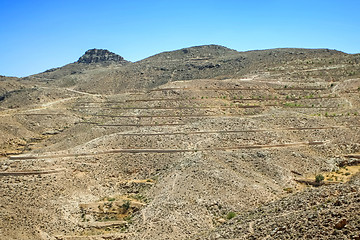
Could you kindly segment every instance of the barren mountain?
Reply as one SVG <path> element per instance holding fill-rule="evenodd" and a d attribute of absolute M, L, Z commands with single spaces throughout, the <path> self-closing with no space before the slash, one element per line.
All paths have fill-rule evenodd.
<path fill-rule="evenodd" d="M 65 66 L 23 78 L 0 77 L 0 164 L 1 168 L 0 177 L 0 239 L 45 239 L 49 240 L 108 239 L 222 239 L 360 239 L 360 181 L 359 166 L 360 152 L 359 116 L 360 92 L 360 55 L 325 49 L 276 49 L 242 52 L 215 45 L 207 45 L 161 53 L 133 63 L 107 50 L 92 49 L 86 52 L 78 61 Z"/>

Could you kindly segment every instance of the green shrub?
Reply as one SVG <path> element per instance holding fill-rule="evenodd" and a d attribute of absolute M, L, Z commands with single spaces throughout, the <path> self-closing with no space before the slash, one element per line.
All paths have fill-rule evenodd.
<path fill-rule="evenodd" d="M 316 174 L 315 181 L 315 182 L 319 183 L 323 181 L 324 180 L 324 176 L 320 174 L 318 174 L 317 176 Z"/>
<path fill-rule="evenodd" d="M 136 195 L 131 195 L 130 197 L 139 201 L 143 201 L 146 202 L 147 201 L 146 197 L 140 194 L 134 194 Z M 150 178 L 149 180 L 151 181 Z"/>
<path fill-rule="evenodd" d="M 226 217 L 228 220 L 229 220 L 235 217 L 236 215 L 237 214 L 233 212 L 229 212 Z"/>
<path fill-rule="evenodd" d="M 128 210 L 130 207 L 130 201 L 128 200 L 126 201 L 125 202 L 122 206 L 122 208 L 125 208 L 123 209 Z"/>

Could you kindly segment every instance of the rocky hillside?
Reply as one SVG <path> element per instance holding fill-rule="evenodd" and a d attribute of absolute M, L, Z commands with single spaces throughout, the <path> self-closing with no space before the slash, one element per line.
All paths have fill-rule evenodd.
<path fill-rule="evenodd" d="M 324 186 L 319 188 L 310 188 L 296 194 L 284 198 L 278 201 L 271 202 L 252 211 L 244 212 L 228 216 L 234 216 L 232 219 L 217 228 L 213 230 L 199 235 L 196 239 L 264 239 L 264 238 L 277 239 L 360 239 L 359 229 L 360 223 L 360 218 L 359 214 L 360 206 L 360 174 L 357 174 L 351 181 L 345 184 L 328 186 Z"/>
<path fill-rule="evenodd" d="M 210 45 L 182 49 L 158 54 L 135 63 L 127 62 L 117 55 L 104 50 L 90 50 L 77 62 L 25 78 L 0 78 L 0 209 L 0 239 L 60 240 L 177 239 L 296 239 L 301 238 L 336 239 L 358 239 L 360 232 L 359 226 L 360 114 L 360 56 L 324 49 L 275 49 L 258 51 L 240 52 L 220 46 Z"/>
<path fill-rule="evenodd" d="M 46 72 L 28 77 L 32 80 L 45 81 L 52 85 L 71 87 L 81 91 L 85 91 L 93 93 L 118 93 L 130 90 L 152 88 L 173 81 L 199 79 L 215 79 L 240 78 L 247 75 L 261 74 L 270 71 L 279 71 L 278 65 L 296 72 L 307 77 L 314 72 L 309 71 L 302 74 L 297 72 L 297 67 L 303 70 L 307 70 L 325 65 L 335 72 L 339 70 L 338 66 L 339 64 L 359 61 L 359 56 L 355 55 L 349 55 L 338 51 L 325 49 L 277 49 L 257 51 L 240 52 L 216 45 L 205 45 L 207 46 L 192 47 L 170 52 L 161 53 L 140 61 L 133 63 L 126 62 L 106 61 L 101 64 L 93 64 L 76 63 L 67 65 L 61 68 L 50 70 Z M 91 53 L 85 55 L 79 59 L 87 59 L 89 55 L 94 54 L 94 59 L 98 58 L 94 52 L 90 49 Z M 344 75 L 360 73 L 348 71 Z M 340 72 L 336 75 L 340 77 L 345 73 Z M 330 75 L 334 76 L 334 72 Z"/>

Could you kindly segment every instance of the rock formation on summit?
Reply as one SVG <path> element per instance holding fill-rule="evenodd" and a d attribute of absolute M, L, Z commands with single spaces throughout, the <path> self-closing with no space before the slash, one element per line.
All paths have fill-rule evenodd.
<path fill-rule="evenodd" d="M 103 49 L 91 49 L 87 51 L 86 51 L 84 55 L 79 58 L 78 63 L 84 63 L 91 64 L 89 63 L 109 62 L 116 62 L 129 63 L 123 57 L 107 50 Z"/>

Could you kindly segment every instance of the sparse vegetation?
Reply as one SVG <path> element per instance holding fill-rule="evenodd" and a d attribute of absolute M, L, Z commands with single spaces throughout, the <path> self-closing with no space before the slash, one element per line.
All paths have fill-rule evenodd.
<path fill-rule="evenodd" d="M 234 212 L 229 212 L 226 216 L 227 219 L 229 220 L 235 217 L 236 215 L 236 213 Z"/>
<path fill-rule="evenodd" d="M 126 200 L 124 204 L 123 202 L 122 208 L 127 211 L 128 210 L 129 210 L 131 204 L 130 200 Z"/>
<path fill-rule="evenodd" d="M 317 176 L 316 174 L 315 181 L 315 182 L 320 183 L 325 179 L 323 175 L 319 174 Z"/>
<path fill-rule="evenodd" d="M 282 104 L 287 107 L 302 107 L 302 105 L 298 103 L 292 102 L 289 102 Z"/>
<path fill-rule="evenodd" d="M 130 195 L 129 197 L 136 200 L 143 202 L 147 202 L 148 201 L 146 197 L 140 194 L 132 194 L 134 195 Z"/>
<path fill-rule="evenodd" d="M 128 222 L 130 225 L 132 222 L 132 220 L 133 216 L 131 215 L 129 215 L 125 217 L 124 220 Z"/>

